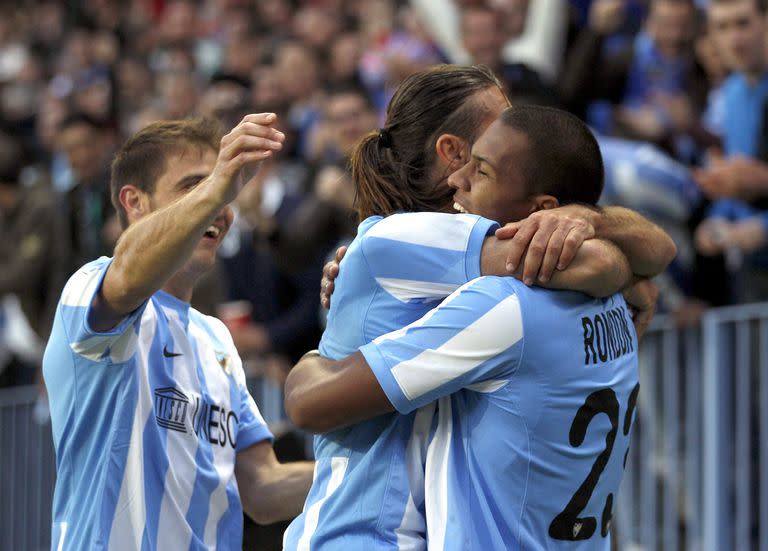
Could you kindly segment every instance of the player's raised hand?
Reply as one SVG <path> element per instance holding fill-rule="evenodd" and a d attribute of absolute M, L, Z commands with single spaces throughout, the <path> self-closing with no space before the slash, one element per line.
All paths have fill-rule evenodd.
<path fill-rule="evenodd" d="M 222 138 L 219 152 L 215 167 L 208 179 L 222 193 L 222 197 L 225 203 L 229 203 L 236 198 L 243 185 L 245 179 L 240 176 L 240 171 L 247 165 L 261 161 L 271 156 L 282 148 L 285 137 L 283 133 L 273 127 L 278 117 L 273 113 L 261 113 L 246 115 L 239 124 Z"/>
<path fill-rule="evenodd" d="M 324 308 L 329 309 L 331 297 L 335 287 L 334 282 L 339 273 L 339 266 L 341 261 L 345 255 L 347 250 L 346 245 L 338 248 L 334 259 L 325 264 L 323 271 L 323 276 L 321 282 L 321 288 L 320 295 L 321 303 Z"/>
<path fill-rule="evenodd" d="M 577 204 L 535 212 L 523 220 L 509 224 L 496 231 L 497 239 L 512 239 L 512 244 L 507 260 L 507 269 L 514 273 L 525 254 L 525 260 L 522 277 L 526 284 L 531 285 L 537 280 L 543 284 L 550 280 L 555 269 L 565 270 L 572 261 L 584 241 L 595 236 L 594 226 L 589 220 L 595 213 L 592 209 Z"/>

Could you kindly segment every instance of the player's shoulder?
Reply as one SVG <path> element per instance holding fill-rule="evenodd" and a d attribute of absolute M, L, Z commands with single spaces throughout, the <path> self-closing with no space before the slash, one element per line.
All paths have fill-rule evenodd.
<path fill-rule="evenodd" d="M 60 302 L 65 305 L 70 306 L 87 306 L 89 305 L 97 286 L 100 282 L 107 267 L 112 259 L 108 257 L 101 257 L 87 263 L 78 269 L 75 273 L 70 276 L 63 289 Z"/>
<path fill-rule="evenodd" d="M 233 342 L 230 332 L 222 320 L 214 316 L 203 313 L 193 307 L 189 307 L 189 317 L 191 321 L 220 340 L 228 344 Z"/>
<path fill-rule="evenodd" d="M 418 239 L 420 235 L 429 234 L 439 235 L 447 229 L 452 228 L 460 229 L 465 228 L 470 229 L 481 217 L 471 214 L 457 214 L 426 212 L 412 212 L 410 213 L 398 213 L 385 217 L 372 217 L 365 220 L 361 225 L 365 224 L 366 235 L 372 237 L 380 237 L 410 241 Z"/>
<path fill-rule="evenodd" d="M 529 290 L 524 284 L 515 279 L 510 277 L 490 276 L 482 276 L 469 281 L 457 289 L 454 294 L 456 296 L 462 295 L 465 301 L 472 301 L 478 304 L 486 304 L 490 307 L 512 297 L 515 301 L 519 301 L 519 297 L 524 294 Z"/>

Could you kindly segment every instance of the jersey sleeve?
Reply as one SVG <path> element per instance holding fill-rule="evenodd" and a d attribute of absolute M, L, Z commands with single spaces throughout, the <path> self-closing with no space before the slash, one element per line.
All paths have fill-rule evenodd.
<path fill-rule="evenodd" d="M 375 224 L 362 238 L 361 249 L 371 274 L 381 288 L 402 302 L 419 302 L 442 299 L 468 281 L 480 276 L 480 260 L 483 243 L 486 236 L 499 227 L 496 222 L 475 215 L 436 213 L 405 213 L 390 216 Z"/>
<path fill-rule="evenodd" d="M 148 301 L 127 316 L 114 328 L 105 332 L 94 331 L 89 322 L 94 297 L 100 288 L 107 271 L 112 262 L 111 258 L 103 257 L 82 267 L 70 278 L 64 288 L 59 305 L 59 311 L 72 351 L 80 356 L 100 363 L 108 357 L 109 363 L 123 363 L 132 357 L 136 349 L 139 321 Z"/>
<path fill-rule="evenodd" d="M 262 416 L 255 402 L 247 388 L 244 381 L 238 380 L 238 391 L 240 395 L 240 405 L 237 442 L 236 449 L 239 452 L 259 442 L 266 440 L 273 441 L 273 436 Z"/>
<path fill-rule="evenodd" d="M 451 295 L 440 305 L 409 326 L 382 336 L 360 349 L 381 386 L 395 408 L 405 414 L 437 399 L 467 387 L 482 384 L 484 389 L 494 389 L 503 386 L 515 372 L 520 362 L 523 348 L 523 322 L 519 299 L 507 278 L 483 277 L 466 284 Z"/>

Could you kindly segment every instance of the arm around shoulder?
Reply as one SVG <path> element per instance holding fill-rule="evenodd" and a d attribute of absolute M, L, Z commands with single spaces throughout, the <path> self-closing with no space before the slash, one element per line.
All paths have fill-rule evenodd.
<path fill-rule="evenodd" d="M 579 291 L 594 297 L 600 298 L 609 296 L 623 289 L 632 283 L 633 276 L 629 261 L 619 248 L 611 242 L 601 239 L 592 239 L 584 242 L 578 252 L 575 259 L 568 268 L 562 271 L 557 270 L 550 281 L 544 286 L 553 289 L 566 289 Z"/>
<path fill-rule="evenodd" d="M 540 282 L 537 284 L 547 288 L 579 291 L 595 297 L 609 296 L 629 285 L 632 280 L 632 272 L 628 259 L 616 245 L 603 239 L 590 239 L 583 242 L 579 248 L 573 261 L 563 270 L 555 270 L 550 280 L 545 283 Z M 507 271 L 506 264 L 510 247 L 514 246 L 511 240 L 500 240 L 494 237 L 487 237 L 483 246 L 481 260 L 481 270 L 484 275 L 512 276 L 522 281 L 526 255 L 524 255 L 515 271 L 511 273 Z"/>

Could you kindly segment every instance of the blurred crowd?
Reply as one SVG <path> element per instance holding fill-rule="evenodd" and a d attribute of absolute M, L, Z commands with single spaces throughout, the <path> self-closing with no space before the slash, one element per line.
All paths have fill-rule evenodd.
<path fill-rule="evenodd" d="M 393 89 L 409 73 L 434 63 L 479 63 L 489 65 L 503 81 L 511 101 L 560 106 L 586 119 L 599 137 L 607 173 L 603 203 L 633 207 L 673 235 L 680 255 L 659 281 L 662 307 L 683 325 L 695 323 L 709 306 L 768 300 L 768 20 L 761 0 L 85 0 L 74 1 L 10 0 L 0 6 L 0 226 L 5 237 L 0 243 L 0 387 L 34 382 L 60 290 L 68 275 L 88 260 L 110 254 L 120 232 L 109 197 L 110 159 L 120 142 L 153 120 L 204 115 L 215 117 L 231 128 L 246 112 L 277 112 L 288 146 L 251 178 L 236 204 L 237 220 L 221 249 L 220 264 L 194 296 L 195 307 L 226 320 L 251 372 L 262 372 L 280 383 L 295 359 L 318 343 L 322 322 L 318 293 L 321 266 L 337 246 L 354 238 L 357 222 L 353 207 L 355 191 L 347 170 L 347 158 L 358 138 L 378 127 Z"/>

